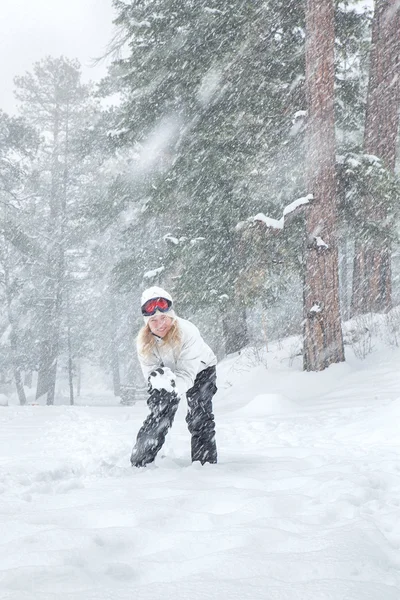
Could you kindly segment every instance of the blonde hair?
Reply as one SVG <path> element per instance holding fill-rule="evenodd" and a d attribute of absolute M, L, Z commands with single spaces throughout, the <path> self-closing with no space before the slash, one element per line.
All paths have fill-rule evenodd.
<path fill-rule="evenodd" d="M 152 333 L 148 324 L 145 324 L 140 331 L 138 335 L 138 349 L 140 353 L 144 358 L 148 358 L 151 356 L 156 345 L 156 338 Z M 181 351 L 182 341 L 182 335 L 177 320 L 175 319 L 170 329 L 163 339 L 162 337 L 163 343 L 170 345 L 173 351 L 175 357 L 177 357 Z"/>

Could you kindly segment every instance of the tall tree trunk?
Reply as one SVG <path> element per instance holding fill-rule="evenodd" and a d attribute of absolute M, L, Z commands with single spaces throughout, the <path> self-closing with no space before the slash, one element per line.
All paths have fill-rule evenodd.
<path fill-rule="evenodd" d="M 65 148 L 64 153 L 63 191 L 62 202 L 61 227 L 61 246 L 64 259 L 64 269 L 63 276 L 65 281 L 66 268 L 67 266 L 65 263 L 65 238 L 67 230 L 68 212 L 68 196 L 69 174 L 69 111 L 69 101 L 67 101 L 66 106 Z M 69 288 L 67 286 L 65 290 L 67 309 L 67 336 L 68 358 L 68 375 L 69 385 L 70 405 L 74 404 L 73 368 L 72 336 L 71 331 L 71 309 Z"/>
<path fill-rule="evenodd" d="M 250 293 L 247 277 L 247 273 L 254 271 L 254 265 L 249 263 L 246 251 L 248 245 L 253 240 L 246 239 L 239 231 L 234 240 L 235 268 L 237 275 L 235 283 L 232 291 L 232 295 L 228 302 L 223 302 L 222 325 L 222 335 L 224 355 L 238 352 L 249 344 L 249 339 L 246 310 L 246 302 Z M 264 230 L 262 233 L 264 242 Z M 265 269 L 262 274 L 265 276 Z"/>
<path fill-rule="evenodd" d="M 225 347 L 225 353 L 228 354 L 234 353 L 239 351 L 246 346 L 249 342 L 246 314 L 246 310 L 238 304 L 230 308 L 226 307 L 223 317 L 223 331 Z"/>
<path fill-rule="evenodd" d="M 24 387 L 30 388 L 32 387 L 32 383 L 33 375 L 32 370 L 29 370 L 25 372 L 24 377 Z"/>
<path fill-rule="evenodd" d="M 48 259 L 46 306 L 45 312 L 48 318 L 47 336 L 42 345 L 41 360 L 41 366 L 39 371 L 36 398 L 47 393 L 47 405 L 54 405 L 58 356 L 59 352 L 63 297 L 65 278 L 65 240 L 67 216 L 67 205 L 69 169 L 68 163 L 69 149 L 69 104 L 67 100 L 65 107 L 65 145 L 63 154 L 64 162 L 64 168 L 62 172 L 59 160 L 61 152 L 59 139 L 62 125 L 62 114 L 60 106 L 56 105 L 54 113 L 51 183 L 49 233 L 51 244 Z M 70 387 L 70 400 L 73 404 L 73 398 Z"/>
<path fill-rule="evenodd" d="M 82 376 L 81 361 L 79 356 L 77 359 L 77 397 L 80 397 L 81 393 L 82 380 Z"/>
<path fill-rule="evenodd" d="M 111 307 L 111 316 L 112 314 L 111 323 L 111 364 L 113 379 L 113 387 L 114 395 L 118 397 L 121 395 L 121 388 L 120 365 L 118 348 L 117 335 L 118 327 L 116 306 L 115 299 L 112 295 L 111 297 L 110 303 Z"/>
<path fill-rule="evenodd" d="M 341 259 L 339 272 L 340 274 L 340 282 L 342 315 L 344 320 L 347 320 L 350 316 L 349 303 L 350 305 L 349 282 L 348 253 L 348 246 L 347 231 L 340 248 Z"/>
<path fill-rule="evenodd" d="M 400 87 L 400 5 L 398 0 L 376 0 L 373 20 L 368 92 L 364 136 L 364 153 L 374 155 L 381 159 L 387 169 L 394 173 L 399 123 Z M 382 228 L 380 235 L 373 235 L 370 230 L 363 231 L 355 243 L 352 295 L 352 314 L 372 312 L 387 312 L 392 306 L 391 248 L 389 228 L 386 224 L 387 218 L 387 208 L 383 199 L 370 196 L 364 199 L 363 221 L 366 225 L 374 223 Z"/>
<path fill-rule="evenodd" d="M 307 0 L 306 25 L 306 88 L 308 107 L 306 173 L 308 189 L 313 195 L 313 201 L 307 212 L 306 225 L 307 240 L 305 252 L 304 298 L 304 369 L 310 371 L 319 371 L 334 363 L 344 361 L 344 355 L 339 300 L 338 254 L 336 235 L 335 137 L 334 103 L 334 0 Z"/>
<path fill-rule="evenodd" d="M 49 257 L 48 283 L 46 288 L 48 295 L 44 300 L 43 321 L 43 325 L 47 324 L 46 332 L 46 336 L 41 345 L 40 359 L 36 395 L 36 400 L 47 394 L 47 405 L 54 405 L 58 354 L 59 354 L 59 340 L 61 324 L 62 298 L 62 291 L 64 275 L 64 258 L 62 248 L 56 247 L 56 253 Z"/>
<path fill-rule="evenodd" d="M 6 247 L 3 265 L 4 269 L 4 280 L 7 309 L 8 319 L 11 329 L 10 335 L 11 357 L 14 379 L 19 400 L 20 405 L 26 405 L 26 397 L 21 372 L 21 366 L 18 359 L 19 338 L 18 331 L 18 326 L 15 319 L 12 306 L 12 300 L 10 280 L 10 275 L 8 261 L 8 253 Z"/>
<path fill-rule="evenodd" d="M 70 405 L 74 405 L 74 396 L 73 373 L 73 361 L 72 344 L 71 327 L 70 308 L 69 295 L 68 290 L 66 294 L 67 302 L 67 336 L 68 358 L 68 377 L 69 385 Z"/>
<path fill-rule="evenodd" d="M 42 321 L 44 336 L 41 345 L 36 395 L 37 400 L 47 394 L 47 405 L 54 405 L 55 387 L 59 341 L 59 334 L 61 307 L 61 293 L 60 270 L 63 266 L 60 244 L 60 190 L 59 141 L 61 124 L 60 119 L 60 109 L 57 104 L 54 111 L 51 178 L 50 209 L 48 232 L 50 243 L 47 260 L 47 271 L 45 275 Z"/>

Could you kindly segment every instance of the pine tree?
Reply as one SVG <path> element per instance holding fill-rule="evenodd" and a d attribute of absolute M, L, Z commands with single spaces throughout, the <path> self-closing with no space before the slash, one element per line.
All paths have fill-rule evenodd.
<path fill-rule="evenodd" d="M 60 351 L 60 336 L 66 279 L 66 253 L 69 237 L 69 212 L 74 190 L 74 179 L 72 175 L 77 164 L 72 147 L 72 140 L 77 128 L 81 127 L 87 115 L 89 88 L 80 83 L 80 63 L 62 58 L 56 59 L 49 57 L 34 65 L 33 72 L 15 79 L 17 99 L 21 101 L 21 107 L 27 120 L 43 134 L 43 144 L 37 164 L 37 177 L 34 183 L 36 193 L 43 201 L 40 210 L 40 221 L 35 220 L 41 235 L 41 258 L 36 264 L 35 282 L 38 292 L 38 304 L 41 308 L 36 333 L 41 340 L 37 390 L 36 394 L 37 398 L 47 394 L 47 404 L 54 404 L 57 361 Z M 33 209 L 39 212 L 38 204 Z"/>
<path fill-rule="evenodd" d="M 382 161 L 383 165 L 390 173 L 394 173 L 396 160 L 399 124 L 400 90 L 400 7 L 395 0 L 376 0 L 372 32 L 369 80 L 364 136 L 364 154 L 375 156 Z M 352 299 L 352 314 L 371 312 L 386 312 L 392 307 L 391 251 L 392 221 L 385 193 L 374 194 L 372 190 L 366 190 L 361 209 L 362 227 L 355 244 Z"/>
<path fill-rule="evenodd" d="M 158 239 L 177 240 L 177 245 L 167 241 L 165 281 L 172 280 L 183 304 L 193 309 L 208 304 L 213 305 L 228 296 L 238 316 L 251 298 L 239 298 L 236 282 L 242 265 L 237 250 L 236 223 L 260 210 L 260 198 L 264 207 L 277 201 L 264 193 L 269 181 L 275 190 L 281 190 L 280 174 L 290 182 L 286 161 L 291 160 L 290 152 L 282 146 L 282 137 L 287 140 L 292 128 L 292 114 L 302 93 L 296 82 L 303 71 L 304 14 L 299 3 L 236 2 L 228 6 L 223 3 L 156 2 L 115 3 L 120 15 L 116 20 L 122 29 L 121 37 L 129 48 L 129 57 L 116 62 L 113 70 L 122 88 L 122 112 L 118 130 L 121 143 L 144 144 L 155 122 L 157 133 L 166 135 L 159 162 L 151 165 L 146 214 L 158 216 Z M 264 179 L 262 189 L 256 182 L 251 190 L 247 180 L 254 177 L 255 163 Z M 278 147 L 283 148 L 279 160 L 272 161 Z"/>
<path fill-rule="evenodd" d="M 22 118 L 10 117 L 0 110 L 0 229 L 1 233 L 0 244 L 0 284 L 2 299 L 5 307 L 4 314 L 6 321 L 1 325 L 7 333 L 8 343 L 3 344 L 0 361 L 2 366 L 3 378 L 7 370 L 12 370 L 20 405 L 27 403 L 22 378 L 22 370 L 32 368 L 33 356 L 33 348 L 30 342 L 29 327 L 31 308 L 27 299 L 29 295 L 29 287 L 25 282 L 26 272 L 29 268 L 25 253 L 20 250 L 30 246 L 29 239 L 25 237 L 17 223 L 26 218 L 26 205 L 29 199 L 26 183 L 31 174 L 32 164 L 39 141 L 36 132 Z"/>
<path fill-rule="evenodd" d="M 306 108 L 304 78 L 305 2 L 234 2 L 230 4 L 159 0 L 155 2 L 115 2 L 122 58 L 115 61 L 102 90 L 121 93 L 121 106 L 113 113 L 112 140 L 118 153 L 123 147 L 132 149 L 131 206 L 143 206 L 139 218 L 127 230 L 125 241 L 129 256 L 119 262 L 118 271 L 121 279 L 140 285 L 140 275 L 150 269 L 162 273 L 162 283 L 172 287 L 186 314 L 205 306 L 218 307 L 227 320 L 225 329 L 230 348 L 239 348 L 246 340 L 246 330 L 236 324 L 247 308 L 260 300 L 269 306 L 283 292 L 290 268 L 300 276 L 300 262 L 295 249 L 302 228 L 293 226 L 285 232 L 285 248 L 266 266 L 263 256 L 277 244 L 271 237 L 265 238 L 265 248 L 246 237 L 249 247 L 245 248 L 236 230 L 237 223 L 259 212 L 279 218 L 285 206 L 308 191 L 304 175 L 304 116 Z M 351 148 L 362 136 L 359 130 L 354 138 L 349 133 L 356 124 L 360 129 L 363 81 L 360 71 L 365 52 L 365 15 L 353 9 L 353 3 L 336 3 L 337 37 L 337 111 L 341 150 Z M 243 332 L 236 341 L 229 330 L 229 322 Z"/>

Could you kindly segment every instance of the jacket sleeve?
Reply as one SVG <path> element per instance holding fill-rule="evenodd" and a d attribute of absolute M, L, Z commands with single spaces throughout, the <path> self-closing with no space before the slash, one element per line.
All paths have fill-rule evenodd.
<path fill-rule="evenodd" d="M 156 356 L 152 355 L 145 358 L 141 352 L 140 353 L 138 342 L 137 345 L 137 354 L 139 362 L 144 378 L 147 383 L 150 372 L 156 368 L 160 366 L 160 363 Z"/>
<path fill-rule="evenodd" d="M 204 343 L 198 331 L 194 329 L 184 342 L 179 356 L 176 363 L 176 368 L 175 372 L 177 389 L 179 394 L 183 395 L 192 387 L 198 373 L 201 369 L 202 348 Z"/>

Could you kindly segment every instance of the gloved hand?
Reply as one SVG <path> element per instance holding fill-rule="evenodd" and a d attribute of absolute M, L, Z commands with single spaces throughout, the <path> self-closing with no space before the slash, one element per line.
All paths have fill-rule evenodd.
<path fill-rule="evenodd" d="M 149 388 L 149 392 L 156 390 L 165 390 L 168 392 L 176 394 L 176 389 L 175 376 L 171 369 L 167 367 L 159 367 L 150 373 L 148 378 Z"/>

